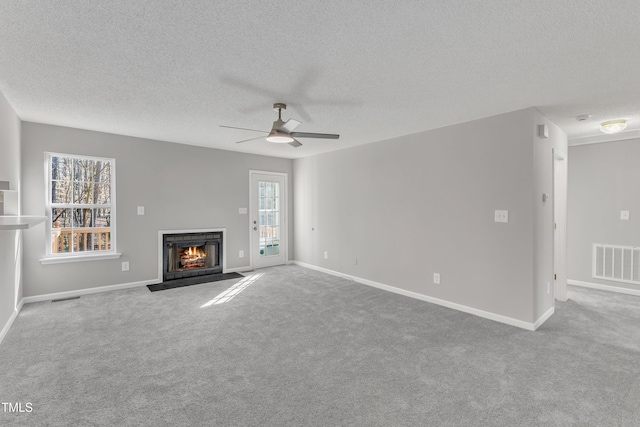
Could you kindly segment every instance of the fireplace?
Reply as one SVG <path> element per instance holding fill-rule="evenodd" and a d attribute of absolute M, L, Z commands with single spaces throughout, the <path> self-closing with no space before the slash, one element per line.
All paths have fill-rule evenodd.
<path fill-rule="evenodd" d="M 207 275 L 221 273 L 223 270 L 222 255 L 223 232 L 190 232 L 186 233 L 163 234 L 163 281 L 167 281 Z"/>

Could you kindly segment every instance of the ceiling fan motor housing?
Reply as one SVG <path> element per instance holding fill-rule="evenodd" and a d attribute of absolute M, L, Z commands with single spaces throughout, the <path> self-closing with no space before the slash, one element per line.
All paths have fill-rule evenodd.
<path fill-rule="evenodd" d="M 284 123 L 280 118 L 276 120 L 273 123 L 272 131 L 279 130 Z"/>

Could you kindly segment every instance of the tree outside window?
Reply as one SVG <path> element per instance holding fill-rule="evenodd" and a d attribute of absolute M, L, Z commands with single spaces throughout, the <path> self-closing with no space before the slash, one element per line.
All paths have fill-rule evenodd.
<path fill-rule="evenodd" d="M 70 155 L 49 153 L 47 157 L 49 180 L 47 203 L 50 220 L 50 255 L 84 253 L 91 251 L 114 251 L 115 234 L 114 219 L 115 212 L 113 199 L 115 159 L 94 158 Z"/>

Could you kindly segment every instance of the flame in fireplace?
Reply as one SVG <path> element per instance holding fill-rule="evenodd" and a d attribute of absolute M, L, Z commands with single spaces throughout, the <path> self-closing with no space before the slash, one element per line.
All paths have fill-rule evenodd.
<path fill-rule="evenodd" d="M 179 256 L 181 269 L 202 268 L 207 267 L 207 256 L 206 251 L 204 246 L 191 246 L 189 247 L 185 247 L 181 252 Z"/>
<path fill-rule="evenodd" d="M 188 247 L 187 254 L 191 257 L 206 257 L 206 252 L 203 250 L 201 250 L 201 247 L 194 246 L 192 247 Z"/>

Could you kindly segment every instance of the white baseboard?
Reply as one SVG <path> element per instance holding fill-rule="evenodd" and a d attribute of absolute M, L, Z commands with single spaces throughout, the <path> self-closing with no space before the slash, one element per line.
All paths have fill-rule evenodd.
<path fill-rule="evenodd" d="M 568 279 L 566 284 L 570 285 L 589 288 L 614 292 L 636 296 L 640 296 L 640 290 L 625 288 L 616 286 L 580 281 L 576 280 Z"/>
<path fill-rule="evenodd" d="M 253 271 L 254 269 L 249 265 L 250 266 L 245 266 L 227 269 L 223 272 L 227 273 L 234 272 L 242 273 L 243 272 Z M 295 263 L 295 261 L 291 260 L 287 260 L 284 265 L 290 265 Z"/>
<path fill-rule="evenodd" d="M 24 304 L 23 300 L 21 300 L 16 308 L 10 317 L 5 325 L 0 332 L 0 344 L 1 344 L 21 310 Z"/>
<path fill-rule="evenodd" d="M 540 317 L 536 322 L 532 323 L 486 311 L 440 299 L 417 293 L 381 283 L 346 274 L 298 261 L 294 261 L 294 264 L 307 268 L 322 272 L 354 281 L 363 284 L 405 296 L 436 304 L 442 306 L 502 323 L 531 331 L 534 331 L 555 312 L 553 307 Z"/>
<path fill-rule="evenodd" d="M 534 331 L 548 319 L 554 312 L 553 306 L 534 323 L 524 321 L 470 307 L 444 300 L 417 293 L 381 283 L 350 275 L 294 260 L 286 264 L 293 264 L 347 279 L 363 284 L 398 294 L 428 302 L 491 320 L 528 330 Z M 111 291 L 133 288 L 158 283 L 158 279 L 151 279 L 142 281 L 55 293 L 27 297 L 23 297 L 18 306 L 3 328 L 0 332 L 0 344 L 5 337 L 24 304 L 66 298 Z M 568 284 L 632 294 L 640 296 L 640 291 L 633 290 L 611 286 L 568 280 Z M 250 265 L 226 270 L 228 272 L 238 272 L 251 271 Z"/>
<path fill-rule="evenodd" d="M 51 300 L 56 299 L 70 298 L 78 296 L 104 292 L 126 289 L 149 285 L 161 283 L 163 280 L 155 279 L 147 279 L 149 280 L 113 285 L 69 291 L 26 297 L 22 299 L 21 303 L 31 303 Z M 251 266 L 245 266 L 243 267 L 239 267 L 227 269 L 226 268 L 225 273 L 236 272 L 242 272 L 251 271 Z"/>
<path fill-rule="evenodd" d="M 554 314 L 555 310 L 555 307 L 552 307 L 540 317 L 533 325 L 533 330 L 535 330 L 539 327 Z"/>
<path fill-rule="evenodd" d="M 73 297 L 104 292 L 133 288 L 153 284 L 159 283 L 157 279 L 151 279 L 142 281 L 106 286 L 69 291 L 26 297 L 21 300 L 24 304 L 51 300 L 56 299 L 72 298 Z"/>

